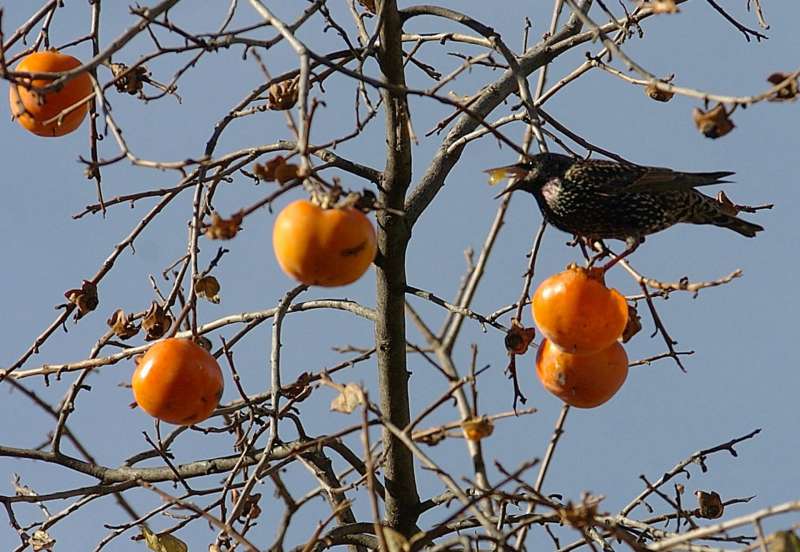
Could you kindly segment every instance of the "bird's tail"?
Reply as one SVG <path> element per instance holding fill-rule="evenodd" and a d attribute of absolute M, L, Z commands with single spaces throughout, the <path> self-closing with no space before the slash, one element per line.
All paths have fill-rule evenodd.
<path fill-rule="evenodd" d="M 727 228 L 736 232 L 746 237 L 755 237 L 757 233 L 764 230 L 762 226 L 725 213 L 720 213 L 710 222 L 717 226 Z"/>

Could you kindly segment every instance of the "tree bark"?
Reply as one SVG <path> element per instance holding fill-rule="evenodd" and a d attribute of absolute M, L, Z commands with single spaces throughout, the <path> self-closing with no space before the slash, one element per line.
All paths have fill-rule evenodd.
<path fill-rule="evenodd" d="M 377 215 L 378 227 L 378 248 L 376 285 L 377 289 L 377 319 L 375 327 L 381 412 L 397 427 L 405 427 L 410 421 L 408 384 L 409 376 L 406 363 L 405 292 L 406 285 L 405 262 L 407 246 L 410 238 L 410 228 L 403 217 L 388 211 L 379 211 Z M 386 207 L 402 211 L 411 179 L 411 145 L 406 98 L 404 94 L 382 90 L 385 113 L 387 157 L 380 200 Z M 413 454 L 389 432 L 384 430 L 383 441 L 385 453 L 384 471 L 386 492 L 385 505 L 386 522 L 394 529 L 408 536 L 415 531 L 419 499 L 415 479 Z M 404 88 L 405 82 L 401 44 L 402 25 L 395 0 L 383 0 L 379 5 L 381 20 L 379 61 L 385 81 Z"/>

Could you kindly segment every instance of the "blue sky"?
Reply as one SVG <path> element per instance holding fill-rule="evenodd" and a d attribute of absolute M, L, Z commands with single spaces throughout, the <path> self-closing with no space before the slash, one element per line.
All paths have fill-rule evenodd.
<path fill-rule="evenodd" d="M 797 498 L 800 479 L 792 443 L 797 426 L 797 356 L 796 219 L 797 104 L 760 104 L 734 113 L 735 131 L 714 142 L 697 133 L 690 116 L 698 101 L 677 96 L 667 105 L 649 100 L 641 90 L 595 70 L 568 87 L 547 104 L 549 113 L 587 139 L 638 163 L 692 170 L 731 170 L 737 173 L 725 192 L 740 204 L 775 203 L 775 209 L 747 216 L 767 229 L 752 241 L 718 228 L 681 225 L 649 239 L 630 261 L 645 275 L 666 281 L 715 279 L 741 267 L 745 276 L 726 286 L 702 291 L 698 298 L 677 294 L 658 304 L 660 314 L 681 349 L 693 349 L 684 375 L 670 360 L 632 369 L 626 385 L 611 402 L 595 410 L 571 412 L 544 490 L 575 500 L 585 491 L 606 496 L 601 509 L 615 512 L 641 490 L 640 473 L 652 480 L 693 452 L 763 427 L 760 436 L 738 446 L 739 458 L 723 453 L 710 458 L 707 475 L 694 466 L 686 490 L 715 489 L 725 498 L 758 495 L 750 504 L 730 509 L 730 516 Z M 0 319 L 1 367 L 13 363 L 52 320 L 65 292 L 93 273 L 154 202 L 150 198 L 75 221 L 70 217 L 95 200 L 94 184 L 85 178 L 78 156 L 88 156 L 88 124 L 65 138 L 46 140 L 26 132 L 7 118 L 0 128 L 5 194 L 0 209 L 0 231 L 5 268 L 0 276 L 6 312 Z M 770 40 L 749 43 L 704 2 L 687 2 L 678 15 L 652 18 L 643 24 L 645 38 L 627 41 L 624 50 L 657 75 L 675 74 L 677 84 L 724 94 L 745 95 L 763 91 L 769 73 L 795 70 L 800 37 L 794 30 L 799 8 L 788 2 L 767 4 Z M 199 156 L 218 119 L 264 79 L 255 61 L 236 48 L 207 55 L 179 81 L 180 103 L 169 97 L 150 103 L 110 92 L 113 113 L 133 151 L 141 158 L 170 161 Z M 514 153 L 488 138 L 472 143 L 415 229 L 408 256 L 408 284 L 452 298 L 464 269 L 464 249 L 480 247 L 498 206 L 481 170 L 514 161 Z M 167 288 L 159 273 L 185 252 L 192 193 L 187 191 L 162 212 L 102 282 L 98 311 L 54 334 L 25 367 L 82 360 L 105 329 L 105 320 L 115 309 L 144 310 L 154 298 L 148 275 Z M 70 425 L 101 464 L 115 467 L 131 454 L 149 448 L 141 432 L 153 433 L 152 420 L 139 410 L 129 410 L 131 361 L 101 368 L 86 380 L 92 390 L 80 393 Z M 221 304 L 200 303 L 199 320 L 273 307 L 294 283 L 279 271 L 271 250 L 272 213 L 264 210 L 249 218 L 215 273 L 222 285 Z M 317 311 L 286 318 L 282 354 L 284 381 L 347 359 L 332 346 L 370 347 L 371 325 L 342 312 Z M 473 308 L 485 314 L 518 299 L 532 237 L 542 219 L 531 197 L 516 195 Z M 484 445 L 488 465 L 497 459 L 508 469 L 543 453 L 561 405 L 535 381 L 533 350 L 517 360 L 523 391 L 538 414 L 502 422 Z M 462 374 L 469 366 L 471 342 L 479 346 L 479 363 L 492 365 L 480 380 L 480 410 L 489 414 L 509 410 L 513 393 L 503 371 L 507 362 L 501 334 L 467 320 L 454 354 Z M 550 5 L 509 0 L 500 14 L 496 3 L 444 2 L 496 28 L 514 50 L 521 48 L 523 16 L 533 20 L 532 40 L 546 31 Z M 55 422 L 7 384 L 0 406 L 0 445 L 25 448 L 41 445 Z M 127 521 L 112 500 L 104 497 L 50 530 L 60 549 L 89 550 L 107 533 L 101 524 Z M 325 102 L 315 117 L 311 141 L 322 143 L 353 128 L 353 81 L 336 76 L 312 94 Z M 40 493 L 91 484 L 92 480 L 46 464 L 0 458 L 0 494 L 12 494 L 11 472 Z M 235 122 L 220 141 L 217 154 L 291 138 L 281 113 L 267 112 Z M 268 386 L 269 324 L 264 324 L 237 347 L 236 362 L 247 392 L 263 392 Z M 180 175 L 118 164 L 103 170 L 105 197 L 176 185 Z M 423 173 L 441 137 L 423 135 L 450 112 L 438 103 L 414 97 L 410 106 L 420 144 L 414 147 L 414 180 Z M 337 153 L 380 170 L 385 162 L 381 116 L 357 139 L 339 146 Z M 327 410 L 333 392 L 322 388 L 299 407 L 312 435 L 322 434 L 357 421 Z M 218 190 L 214 207 L 224 215 L 253 203 L 273 189 L 239 175 Z M 565 234 L 548 228 L 537 267 L 536 283 L 579 258 Z M 446 382 L 421 359 L 411 356 L 412 408 L 416 413 L 446 390 Z M 66 2 L 51 27 L 51 43 L 64 44 L 87 32 L 90 11 L 86 3 Z M 230 453 L 229 437 L 197 434 L 178 441 L 173 451 L 177 462 Z M 199 11 L 182 2 L 170 17 L 194 33 L 214 30 L 222 19 L 228 3 Z M 373 271 L 349 288 L 308 290 L 300 298 L 347 297 L 374 306 Z M 453 439 L 427 451 L 444 466 L 465 477 L 472 471 L 462 441 Z M 125 3 L 104 3 L 100 38 L 105 45 L 132 24 Z M 448 73 L 462 62 L 445 52 L 478 53 L 478 48 L 430 45 L 421 47 L 418 58 Z M 256 542 L 270 543 L 279 506 L 270 483 L 259 485 L 266 514 L 251 535 Z M 626 348 L 632 360 L 665 351 L 646 312 L 642 312 L 645 328 Z M 293 526 L 287 543 L 300 544 L 328 511 L 320 499 Z M 37 377 L 22 381 L 44 399 L 56 403 L 77 376 L 69 373 L 47 385 Z M 318 51 L 342 47 L 335 34 L 314 20 L 299 36 Z M 479 68 L 442 90 L 467 96 L 501 73 Z M 25 2 L 3 2 L 2 30 L 7 36 L 36 9 Z M 598 44 L 585 44 L 557 60 L 551 68 L 550 83 L 573 70 Z M 261 56 L 272 75 L 295 67 L 297 59 L 283 44 Z M 341 373 L 336 380 L 362 382 L 377 397 L 373 360 Z M 201 522 L 178 534 L 196 550 L 204 549 L 215 535 Z M 154 78 L 165 83 L 188 58 L 163 58 L 148 66 Z M 114 60 L 130 63 L 153 48 L 147 38 L 138 38 Z M 447 313 L 414 297 L 411 301 L 435 329 Z M 432 473 L 417 470 L 422 497 L 441 493 L 442 485 Z M 632 279 L 617 268 L 608 282 L 629 295 L 639 290 Z M 315 486 L 307 472 L 292 467 L 286 477 L 297 490 Z M 131 491 L 132 502 L 143 512 L 159 503 L 147 490 Z M 408 31 L 462 30 L 416 17 Z M 0 549 L 19 544 L 13 529 L 0 522 Z M 236 21 L 240 26 L 257 19 L 247 2 L 241 2 Z M 419 70 L 408 69 L 409 85 L 422 88 L 432 85 Z M 41 519 L 39 509 L 22 506 L 16 513 L 25 523 Z M 369 184 L 342 172 L 328 172 L 356 190 Z M 113 542 L 110 550 L 142 550 L 125 535 Z M 457 410 L 444 408 L 428 424 L 457 420 Z M 211 260 L 219 244 L 203 241 L 201 265 Z M 118 153 L 110 135 L 100 145 L 105 158 Z M 741 0 L 731 12 L 754 26 Z M 237 331 L 230 327 L 210 337 L 216 345 Z M 350 28 L 348 11 L 330 6 L 338 20 Z M 278 14 L 289 19 L 297 8 L 275 3 Z M 69 52 L 85 60 L 91 52 L 83 44 Z M 508 137 L 521 141 L 520 125 L 504 129 Z M 174 519 L 155 518 L 156 530 L 173 525 Z M 297 192 L 276 202 L 276 210 L 301 194 Z M 222 401 L 238 397 L 230 382 Z M 507 104 L 492 114 L 492 119 L 509 113 Z M 65 508 L 68 502 L 54 502 L 50 512 Z M 356 512 L 369 519 L 365 503 Z M 670 508 L 653 499 L 658 512 Z M 770 529 L 795 522 L 785 518 Z"/>

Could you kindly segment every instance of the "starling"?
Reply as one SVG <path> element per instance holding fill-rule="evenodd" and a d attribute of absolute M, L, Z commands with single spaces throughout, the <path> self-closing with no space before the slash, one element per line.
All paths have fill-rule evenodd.
<path fill-rule="evenodd" d="M 724 183 L 724 178 L 735 173 L 725 171 L 692 173 L 678 172 L 667 168 L 649 167 L 594 159 L 585 160 L 554 153 L 542 153 L 530 157 L 526 162 L 499 169 L 516 178 L 500 196 L 518 189 L 528 192 L 534 196 L 546 220 L 561 230 L 590 240 L 611 239 L 625 240 L 631 252 L 647 236 L 682 222 L 697 224 L 709 224 L 727 228 L 747 237 L 753 237 L 764 228 L 741 219 L 726 211 L 720 202 L 696 190 L 696 187 Z"/>

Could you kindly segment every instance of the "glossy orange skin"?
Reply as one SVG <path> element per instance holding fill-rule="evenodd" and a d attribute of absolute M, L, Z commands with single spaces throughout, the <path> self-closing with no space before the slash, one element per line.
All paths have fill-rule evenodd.
<path fill-rule="evenodd" d="M 579 408 L 593 408 L 599 406 L 612 398 L 625 382 L 628 372 L 628 357 L 622 345 L 616 341 L 609 347 L 596 353 L 580 355 L 571 354 L 559 349 L 548 340 L 543 340 L 537 353 L 536 364 L 537 375 L 545 388 L 566 403 Z"/>
<path fill-rule="evenodd" d="M 600 277 L 592 275 L 589 270 L 578 267 L 573 267 L 550 277 L 540 284 L 533 297 L 532 308 L 534 319 L 542 334 L 560 348 L 570 353 L 585 354 L 596 352 L 608 347 L 620 337 L 626 325 L 628 316 L 628 308 L 624 298 L 617 290 L 607 288 Z"/>
<path fill-rule="evenodd" d="M 132 389 L 137 404 L 150 415 L 166 422 L 178 425 L 191 425 L 207 419 L 218 405 L 223 392 L 224 382 L 220 368 L 214 357 L 203 348 L 187 339 L 169 338 L 154 344 L 140 359 L 132 378 Z"/>
<path fill-rule="evenodd" d="M 91 80 L 88 74 L 83 73 L 65 83 L 62 89 L 45 94 L 43 98 L 23 86 L 15 85 L 10 86 L 9 97 L 11 112 L 19 124 L 31 132 L 40 136 L 51 137 L 62 136 L 78 129 L 90 107 L 87 101 L 61 118 L 60 125 L 58 120 L 44 125 L 44 122 L 58 116 L 61 112 L 93 93 Z M 26 56 L 17 66 L 15 71 L 24 72 L 63 72 L 82 65 L 79 60 L 71 56 L 52 51 L 40 51 Z M 44 87 L 53 81 L 42 79 L 34 79 L 32 85 L 38 87 Z"/>
<path fill-rule="evenodd" d="M 343 208 L 323 209 L 307 200 L 297 200 L 285 207 L 276 218 L 273 230 L 273 246 L 279 265 L 286 274 L 304 284 L 331 287 L 347 285 L 359 279 L 366 271 L 375 257 L 377 246 L 375 231 L 367 216 L 353 208 Z"/>

